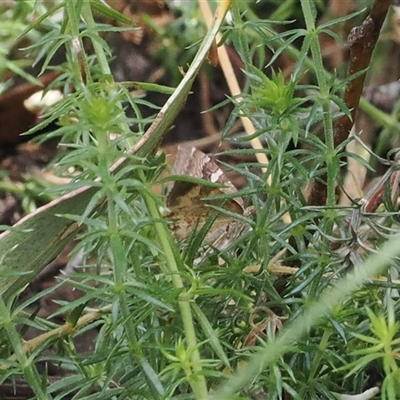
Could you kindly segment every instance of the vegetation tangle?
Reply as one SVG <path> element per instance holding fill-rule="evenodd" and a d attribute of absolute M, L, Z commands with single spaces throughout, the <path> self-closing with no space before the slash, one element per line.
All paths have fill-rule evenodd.
<path fill-rule="evenodd" d="M 48 2 L 15 0 L 0 3 L 0 145 L 6 149 L 2 156 L 0 211 L 10 198 L 19 206 L 10 219 L 3 218 L 0 245 L 0 399 L 297 399 L 328 399 L 351 400 L 400 399 L 399 344 L 399 196 L 398 103 L 399 55 L 398 8 L 387 0 L 345 1 L 299 0 L 140 1 L 58 0 Z M 15 179 L 14 162 L 29 157 L 27 140 L 43 161 L 46 149 L 53 148 L 51 155 L 37 168 L 26 167 Z M 37 91 L 43 91 L 34 107 L 25 102 Z M 44 99 L 56 92 L 57 99 L 45 104 Z M 177 153 L 175 165 L 165 156 Z"/>

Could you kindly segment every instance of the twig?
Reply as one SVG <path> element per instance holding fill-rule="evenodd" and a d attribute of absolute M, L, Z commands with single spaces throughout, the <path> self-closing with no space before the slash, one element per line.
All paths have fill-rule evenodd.
<path fill-rule="evenodd" d="M 219 61 L 227 83 L 232 96 L 238 96 L 242 93 L 241 89 L 239 85 L 231 62 L 228 53 L 224 44 L 222 44 L 217 48 Z M 210 27 L 213 19 L 208 1 L 199 0 L 198 3 L 208 27 Z M 254 134 L 255 130 L 254 125 L 248 117 L 241 115 L 240 118 L 246 133 L 250 136 Z M 266 165 L 261 169 L 265 173 L 269 162 L 265 153 L 260 152 L 256 154 L 256 158 L 261 165 Z M 262 150 L 263 146 L 258 137 L 251 139 L 250 143 L 255 150 Z M 218 42 L 222 41 L 219 33 L 216 37 Z M 236 100 L 239 104 L 242 98 L 236 97 Z"/>
<path fill-rule="evenodd" d="M 44 333 L 24 343 L 23 348 L 24 354 L 29 354 L 37 348 L 48 339 L 57 337 L 61 337 L 66 335 L 70 335 L 76 332 L 81 328 L 87 325 L 97 319 L 101 317 L 105 312 L 109 312 L 111 310 L 111 306 L 107 306 L 100 309 L 90 311 L 86 314 L 78 319 L 75 325 L 69 322 L 68 322 L 50 331 Z M 8 358 L 9 363 L 0 363 L 0 370 L 7 370 L 17 358 L 15 354 Z"/>

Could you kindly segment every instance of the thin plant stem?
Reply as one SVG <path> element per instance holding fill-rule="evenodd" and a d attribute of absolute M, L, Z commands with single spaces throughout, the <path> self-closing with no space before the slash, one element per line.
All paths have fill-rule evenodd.
<path fill-rule="evenodd" d="M 143 196 L 147 206 L 150 215 L 155 221 L 154 225 L 165 257 L 166 264 L 168 268 L 174 287 L 180 291 L 179 307 L 183 323 L 187 347 L 187 351 L 189 351 L 191 356 L 191 369 L 185 368 L 186 375 L 191 372 L 195 377 L 191 376 L 187 376 L 189 382 L 195 394 L 197 400 L 207 399 L 207 388 L 206 383 L 202 369 L 201 357 L 198 348 L 199 346 L 197 341 L 190 304 L 192 300 L 190 293 L 185 288 L 180 273 L 177 261 L 177 257 L 178 251 L 173 248 L 175 245 L 172 237 L 151 195 L 145 193 Z"/>
<path fill-rule="evenodd" d="M 77 16 L 76 1 L 65 1 L 65 9 L 67 13 L 68 17 L 68 29 L 70 30 L 72 37 L 72 46 L 67 46 L 67 51 L 69 51 L 71 60 L 78 60 L 78 62 L 71 62 L 75 77 L 77 78 L 82 88 L 84 85 L 84 75 L 86 80 L 90 82 L 91 78 L 90 69 L 89 69 L 84 51 L 83 52 L 84 47 L 82 39 L 79 28 L 79 16 Z M 82 72 L 81 67 L 83 70 Z"/>
<path fill-rule="evenodd" d="M 158 396 L 164 394 L 163 386 L 159 380 L 156 373 L 144 357 L 143 352 L 138 342 L 134 321 L 132 320 L 125 288 L 125 284 L 128 267 L 128 263 L 124 246 L 119 230 L 118 217 L 118 213 L 114 198 L 115 192 L 114 180 L 109 171 L 109 163 L 108 148 L 109 140 L 107 132 L 100 132 L 97 134 L 98 144 L 98 159 L 99 169 L 107 199 L 108 229 L 109 237 L 114 269 L 114 288 L 115 294 L 124 323 L 125 333 L 130 345 L 130 349 L 139 362 L 151 386 Z"/>
<path fill-rule="evenodd" d="M 332 208 L 336 203 L 335 189 L 336 187 L 336 170 L 334 165 L 335 149 L 334 145 L 333 122 L 330 110 L 330 102 L 329 87 L 325 75 L 325 69 L 323 65 L 322 54 L 319 42 L 318 31 L 315 25 L 315 9 L 309 0 L 301 0 L 302 8 L 308 34 L 310 38 L 310 47 L 315 68 L 315 74 L 317 79 L 320 95 L 319 96 L 322 108 L 326 150 L 325 159 L 327 170 L 327 206 Z M 333 220 L 330 225 L 333 226 Z"/>
<path fill-rule="evenodd" d="M 15 327 L 15 323 L 12 318 L 6 306 L 2 297 L 0 295 L 0 319 L 3 327 L 14 350 L 16 357 L 27 382 L 31 387 L 35 394 L 37 399 L 42 400 L 52 399 L 43 389 L 43 384 L 41 377 L 32 361 L 28 359 L 24 350 L 22 341 Z"/>
<path fill-rule="evenodd" d="M 317 370 L 320 365 L 323 354 L 329 343 L 329 337 L 330 339 L 332 333 L 330 329 L 326 329 L 323 333 L 320 343 L 318 347 L 318 351 L 313 360 L 311 366 L 309 374 L 309 380 L 311 380 L 315 377 Z"/>
<path fill-rule="evenodd" d="M 237 79 L 227 50 L 225 45 L 221 44 L 217 50 L 220 64 L 230 91 L 231 95 L 236 97 L 235 99 L 237 103 L 241 102 L 240 96 L 242 92 Z M 212 21 L 212 14 L 208 2 L 199 1 L 199 6 L 201 9 L 208 27 L 210 28 Z M 243 115 L 239 114 L 240 119 L 247 135 L 252 136 L 255 132 L 255 128 L 250 118 Z M 265 153 L 258 152 L 255 154 L 259 163 L 263 165 L 262 171 L 266 172 L 269 161 Z M 257 150 L 263 149 L 263 145 L 258 137 L 254 137 L 250 142 L 253 148 Z M 239 14 L 237 4 L 233 4 L 232 11 L 236 19 L 240 19 Z M 243 49 L 247 49 L 246 45 L 241 42 L 240 45 L 242 54 L 247 54 Z M 216 36 L 218 42 L 221 42 L 221 33 Z M 250 59 L 250 55 L 246 59 L 246 64 Z M 271 177 L 269 175 L 268 182 L 270 184 Z"/>
<path fill-rule="evenodd" d="M 137 359 L 142 369 L 146 376 L 152 390 L 154 394 L 163 395 L 165 391 L 162 384 L 159 380 L 157 374 L 145 358 L 141 347 L 138 340 L 134 323 L 128 303 L 128 299 L 125 289 L 125 285 L 127 266 L 127 261 L 123 244 L 115 223 L 116 218 L 112 217 L 111 214 L 116 213 L 115 206 L 112 205 L 112 194 L 108 199 L 108 208 L 110 236 L 110 245 L 113 256 L 115 285 L 114 289 L 122 318 L 124 322 L 124 329 L 129 345 L 130 350 L 134 356 L 133 359 Z"/>
<path fill-rule="evenodd" d="M 86 314 L 79 318 L 75 325 L 69 322 L 65 322 L 64 324 L 42 334 L 27 341 L 25 341 L 22 347 L 22 351 L 26 354 L 30 353 L 40 346 L 46 341 L 52 338 L 58 338 L 64 336 L 71 335 L 78 331 L 85 326 L 99 318 L 103 315 L 111 311 L 111 306 L 108 305 L 100 309 L 90 310 Z M 17 361 L 18 359 L 17 354 L 12 354 L 7 360 L 8 362 Z M 8 369 L 10 365 L 6 363 L 0 363 L 0 371 Z"/>
<path fill-rule="evenodd" d="M 103 74 L 107 75 L 107 80 L 111 80 L 111 84 L 114 82 L 107 58 L 103 48 L 97 41 L 93 40 L 93 47 L 101 70 Z M 89 29 L 94 29 L 96 26 L 93 16 L 89 0 L 84 0 L 82 6 L 82 15 Z"/>
<path fill-rule="evenodd" d="M 119 231 L 118 212 L 114 199 L 116 187 L 114 179 L 109 169 L 113 161 L 113 153 L 109 151 L 110 141 L 109 136 L 110 132 L 104 131 L 93 132 L 96 134 L 97 144 L 98 173 L 101 178 L 107 201 L 108 232 L 110 248 L 112 255 L 114 278 L 114 288 L 116 303 L 119 307 L 124 325 L 125 334 L 129 343 L 132 354 L 138 361 L 149 382 L 149 386 L 153 391 L 154 395 L 159 396 L 164 394 L 164 389 L 155 372 L 145 358 L 142 350 L 138 342 L 134 321 L 132 320 L 125 289 L 125 285 L 128 267 L 128 262 L 126 256 L 126 251 Z M 106 73 L 110 71 L 104 52 L 101 46 L 96 46 L 96 42 L 92 42 L 95 48 L 99 59 L 102 70 Z M 83 2 L 83 11 L 89 27 L 94 27 L 94 22 L 89 3 Z M 129 129 L 124 123 L 122 129 Z M 111 94 L 115 94 L 115 89 L 112 89 Z M 119 107 L 118 102 L 115 106 Z M 110 74 L 111 81 L 113 79 Z"/>
<path fill-rule="evenodd" d="M 116 90 L 115 86 L 115 82 L 111 71 L 107 57 L 105 53 L 104 49 L 101 44 L 94 40 L 92 40 L 93 46 L 102 74 L 106 77 L 106 81 L 111 85 L 111 96 L 115 94 Z M 84 0 L 82 7 L 82 14 L 86 22 L 88 28 L 94 30 L 96 27 L 96 23 L 93 17 L 93 14 L 90 5 L 90 1 Z M 120 130 L 120 133 L 125 134 L 125 140 L 127 149 L 130 149 L 134 144 L 135 139 L 130 137 L 130 127 L 125 123 L 119 123 L 118 126 Z M 118 100 L 115 105 L 122 110 L 123 108 L 122 104 Z"/>

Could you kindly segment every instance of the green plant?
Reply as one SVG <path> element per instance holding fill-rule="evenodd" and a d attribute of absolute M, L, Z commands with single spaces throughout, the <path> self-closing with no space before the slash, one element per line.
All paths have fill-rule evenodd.
<path fill-rule="evenodd" d="M 65 283 L 82 290 L 84 296 L 62 302 L 52 317 L 68 316 L 61 326 L 38 316 L 31 308 L 37 300 L 55 292 L 59 284 L 21 303 L 17 302 L 25 276 L 21 266 L 11 285 L 3 285 L 0 306 L 1 381 L 22 374 L 39 399 L 63 398 L 73 392 L 76 399 L 111 398 L 153 399 L 166 398 L 224 399 L 247 398 L 337 399 L 335 393 L 358 393 L 365 390 L 366 364 L 382 357 L 384 374 L 383 399 L 397 396 L 397 354 L 392 352 L 397 343 L 394 313 L 398 306 L 387 301 L 388 322 L 372 313 L 378 298 L 398 286 L 398 282 L 381 282 L 374 277 L 386 270 L 390 262 L 397 267 L 397 213 L 383 213 L 376 218 L 360 207 L 339 207 L 336 194 L 339 172 L 350 155 L 343 150 L 348 141 L 336 142 L 335 120 L 352 114 L 342 96 L 343 87 L 356 79 L 355 75 L 340 80 L 325 69 L 319 40 L 322 33 L 337 37 L 329 28 L 355 17 L 358 13 L 317 26 L 314 3 L 303 0 L 301 11 L 306 25 L 274 32 L 279 20 L 261 20 L 241 2 L 232 2 L 232 23 L 225 28 L 223 39 L 232 43 L 244 64 L 248 90 L 239 98 L 230 99 L 235 108 L 222 135 L 243 147 L 229 153 L 250 155 L 256 153 L 245 144 L 250 139 L 230 134 L 238 115 L 247 115 L 252 121 L 270 159 L 269 165 L 255 164 L 233 167 L 248 179 L 248 187 L 238 192 L 256 206 L 250 229 L 223 252 L 204 250 L 195 235 L 180 249 L 159 209 L 164 205 L 163 198 L 152 191 L 165 167 L 165 157 L 156 153 L 157 142 L 184 101 L 192 80 L 192 75 L 173 93 L 163 118 L 144 118 L 138 105 L 145 102 L 128 94 L 131 83 L 115 83 L 110 73 L 107 45 L 99 33 L 122 30 L 94 23 L 93 9 L 127 22 L 98 1 L 65 1 L 48 10 L 38 22 L 47 21 L 56 10 L 63 10 L 64 18 L 30 47 L 30 51 L 44 50 L 44 70 L 53 53 L 64 45 L 68 56 L 62 68 L 65 98 L 46 112 L 44 120 L 32 132 L 56 121 L 58 127 L 45 137 L 58 137 L 67 151 L 55 163 L 60 174 L 72 180 L 57 190 L 61 193 L 90 186 L 78 209 L 73 200 L 52 212 L 69 221 L 59 229 L 62 240 L 80 224 L 79 241 L 74 253 L 85 252 L 84 269 L 69 276 Z M 268 67 L 283 53 L 295 58 L 292 77 L 288 78 L 277 68 L 264 68 L 260 45 L 275 50 Z M 302 188 L 313 179 L 325 186 L 327 201 L 322 208 L 308 203 Z M 71 373 L 48 386 L 38 371 L 38 362 L 59 364 Z M 95 331 L 92 351 L 82 355 L 72 338 Z M 283 248 L 287 261 L 298 265 L 297 269 L 286 268 L 282 277 L 270 262 Z M 365 263 L 354 263 L 358 243 L 379 253 L 365 256 Z M 20 333 L 31 326 L 43 334 L 25 344 Z M 290 15 L 291 1 L 277 5 L 276 15 Z M 144 134 L 158 134 L 133 153 Z M 203 57 L 198 55 L 190 72 L 197 71 Z M 248 167 L 265 167 L 264 174 L 256 174 Z M 85 40 L 92 42 L 94 58 L 85 47 Z M 125 111 L 126 103 L 134 110 L 134 117 L 128 117 Z M 143 87 L 170 92 L 170 88 L 148 85 Z M 389 211 L 395 202 L 381 199 Z M 43 352 L 51 346 L 58 348 L 55 354 Z M 360 229 L 373 225 L 364 238 Z M 8 252 L 4 253 L 3 264 L 9 266 Z M 216 24 L 204 43 L 220 28 Z M 3 270 L 4 280 L 15 275 Z M 41 254 L 51 250 L 43 244 Z M 220 3 L 222 11 L 230 2 Z M 368 328 L 377 338 L 368 337 Z M 332 244 L 342 244 L 339 252 Z M 370 323 L 363 325 L 367 313 Z"/>

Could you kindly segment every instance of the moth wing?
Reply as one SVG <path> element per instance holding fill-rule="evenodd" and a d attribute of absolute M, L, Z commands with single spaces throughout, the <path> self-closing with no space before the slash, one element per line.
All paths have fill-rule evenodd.
<path fill-rule="evenodd" d="M 203 199 L 210 196 L 216 196 L 222 194 L 232 194 L 237 192 L 236 188 L 223 172 L 216 162 L 212 160 L 209 156 L 192 146 L 184 145 L 179 145 L 178 150 L 172 172 L 175 175 L 186 175 L 207 180 L 214 183 L 224 184 L 224 188 L 214 188 L 183 181 L 175 181 L 167 197 L 167 203 L 168 207 L 179 208 L 202 206 L 214 203 Z M 238 197 L 225 201 L 223 206 L 231 211 L 241 213 L 244 209 L 243 198 Z"/>

